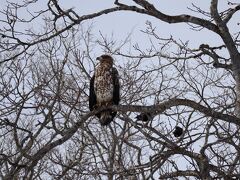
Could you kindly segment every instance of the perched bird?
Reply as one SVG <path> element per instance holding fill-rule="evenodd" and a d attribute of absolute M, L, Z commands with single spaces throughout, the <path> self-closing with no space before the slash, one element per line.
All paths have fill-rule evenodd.
<path fill-rule="evenodd" d="M 176 125 L 174 132 L 173 133 L 175 137 L 180 137 L 182 135 L 183 131 L 183 129 L 181 127 L 177 126 Z"/>
<path fill-rule="evenodd" d="M 96 59 L 100 61 L 96 68 L 95 67 L 95 72 L 90 81 L 89 103 L 89 107 L 90 111 L 92 111 L 97 108 L 104 106 L 113 105 L 118 105 L 120 100 L 120 89 L 119 78 L 117 69 L 113 67 L 113 58 L 109 55 L 103 55 L 99 57 Z M 113 120 L 117 113 L 118 112 L 107 109 L 96 114 L 96 115 L 99 119 L 101 125 L 107 125 Z"/>
<path fill-rule="evenodd" d="M 134 118 L 138 119 L 136 120 L 139 121 L 147 122 L 153 119 L 152 115 L 149 113 L 142 113 L 144 112 L 141 113 Z"/>

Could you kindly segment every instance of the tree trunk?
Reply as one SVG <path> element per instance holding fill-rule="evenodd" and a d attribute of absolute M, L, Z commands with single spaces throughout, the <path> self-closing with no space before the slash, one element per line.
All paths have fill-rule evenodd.
<path fill-rule="evenodd" d="M 233 66 L 234 70 L 233 68 L 233 73 L 235 80 L 236 84 L 235 88 L 236 96 L 235 113 L 235 114 L 239 119 L 240 117 L 240 59 L 239 57 L 238 62 L 235 63 L 237 64 Z"/>

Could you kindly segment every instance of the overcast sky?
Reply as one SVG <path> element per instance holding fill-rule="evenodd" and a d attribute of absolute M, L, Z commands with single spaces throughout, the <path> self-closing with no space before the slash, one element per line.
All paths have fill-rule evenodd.
<path fill-rule="evenodd" d="M 115 39 L 120 41 L 126 37 L 132 31 L 132 39 L 133 43 L 137 42 L 141 45 L 146 45 L 147 37 L 140 31 L 146 28 L 145 21 L 150 21 L 153 25 L 157 27 L 157 31 L 159 36 L 165 38 L 172 36 L 176 39 L 180 39 L 184 42 L 189 40 L 189 44 L 195 48 L 198 48 L 200 44 L 204 43 L 208 43 L 211 45 L 220 45 L 221 40 L 216 34 L 212 33 L 207 30 L 198 31 L 194 31 L 190 30 L 190 26 L 184 23 L 176 24 L 168 24 L 161 21 L 155 18 L 131 12 L 122 11 L 112 13 L 87 21 L 84 23 L 86 27 L 91 24 L 93 25 L 93 31 L 96 38 L 100 37 L 100 32 L 105 36 L 110 38 L 112 34 Z M 172 15 L 187 14 L 191 14 L 199 17 L 199 14 L 192 12 L 187 8 L 193 8 L 192 3 L 201 8 L 205 11 L 209 11 L 210 4 L 210 0 L 199 1 L 195 0 L 153 0 L 149 2 L 154 3 L 155 7 L 164 13 Z M 109 8 L 114 6 L 114 0 L 103 0 L 99 1 L 93 0 L 59 0 L 61 6 L 65 9 L 72 8 L 81 15 L 92 13 L 96 12 L 105 8 Z M 47 0 L 42 0 L 37 3 L 33 5 L 27 9 L 32 12 L 47 8 Z M 236 22 L 238 18 L 239 13 L 238 12 L 229 24 L 234 27 L 229 29 L 234 33 L 239 27 Z M 222 10 L 228 8 L 232 6 L 227 5 L 227 1 L 219 0 L 219 9 Z M 35 22 L 35 24 L 28 24 L 27 26 L 31 26 L 36 29 L 41 24 L 39 19 L 39 22 Z M 0 0 L 1 4 L 1 10 L 6 8 L 6 0 Z M 20 12 L 21 15 L 26 17 L 29 14 L 26 12 Z M 129 0 L 123 0 L 119 2 L 127 3 L 132 1 Z M 9 0 L 17 3 L 17 2 L 21 3 L 21 0 L 15 0 L 17 1 Z M 27 28 L 25 23 L 21 28 Z"/>
<path fill-rule="evenodd" d="M 110 37 L 113 33 L 114 38 L 118 40 L 124 39 L 128 34 L 128 33 L 132 32 L 132 38 L 133 44 L 136 42 L 143 46 L 147 44 L 148 38 L 139 30 L 144 30 L 146 27 L 145 23 L 148 21 L 152 22 L 153 26 L 157 26 L 157 31 L 159 36 L 164 38 L 168 38 L 172 35 L 176 40 L 180 39 L 184 42 L 189 40 L 189 45 L 194 48 L 198 48 L 200 44 L 207 43 L 211 45 L 211 46 L 218 45 L 222 42 L 220 38 L 215 34 L 207 30 L 197 31 L 191 31 L 190 26 L 184 23 L 178 24 L 168 24 L 157 19 L 152 17 L 131 12 L 122 11 L 105 15 L 104 15 L 87 22 L 89 23 L 93 23 L 93 29 L 97 36 L 99 36 L 99 31 L 101 31 L 104 36 L 108 36 Z M 199 16 L 199 14 L 191 11 L 187 8 L 193 8 L 192 3 L 199 7 L 203 10 L 209 12 L 211 0 L 198 1 L 200 0 L 153 0 L 149 2 L 153 2 L 156 8 L 163 12 L 171 15 L 188 14 Z M 82 0 L 60 0 L 61 4 L 66 8 L 72 8 L 80 14 L 92 13 L 109 7 L 113 7 L 114 0 L 100 0 L 102 1 L 90 0 L 86 1 Z M 239 27 L 237 23 L 239 13 L 237 13 L 229 24 L 232 33 L 236 32 Z M 228 1 L 219 0 L 219 11 L 225 10 L 231 6 L 227 5 Z M 119 2 L 130 2 L 132 1 L 127 0 L 123 0 Z"/>

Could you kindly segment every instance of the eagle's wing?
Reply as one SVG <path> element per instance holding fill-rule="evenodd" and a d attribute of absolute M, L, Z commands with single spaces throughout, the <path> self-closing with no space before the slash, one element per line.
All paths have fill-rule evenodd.
<path fill-rule="evenodd" d="M 96 105 L 97 100 L 96 99 L 96 95 L 94 89 L 94 85 L 95 75 L 93 75 L 90 81 L 90 85 L 89 98 L 89 108 L 91 112 L 93 110 L 95 105 Z"/>
<path fill-rule="evenodd" d="M 116 105 L 118 105 L 120 100 L 120 88 L 119 77 L 118 72 L 116 68 L 114 68 L 112 69 L 113 83 L 113 88 L 114 86 L 113 93 L 113 103 Z"/>

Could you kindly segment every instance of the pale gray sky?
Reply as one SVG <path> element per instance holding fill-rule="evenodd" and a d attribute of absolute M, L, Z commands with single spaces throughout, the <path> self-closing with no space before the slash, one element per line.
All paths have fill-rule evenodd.
<path fill-rule="evenodd" d="M 152 17 L 132 12 L 120 11 L 98 17 L 92 20 L 88 20 L 83 23 L 83 27 L 86 28 L 91 25 L 93 26 L 93 31 L 94 38 L 99 39 L 100 37 L 100 31 L 104 37 L 111 38 L 120 42 L 126 38 L 130 32 L 132 32 L 131 39 L 132 44 L 138 43 L 143 50 L 150 46 L 148 37 L 140 31 L 146 29 L 146 22 L 150 21 L 156 29 L 156 31 L 161 38 L 168 38 L 172 35 L 175 40 L 180 40 L 184 42 L 189 41 L 189 45 L 193 48 L 198 48 L 200 44 L 207 43 L 211 46 L 218 46 L 222 44 L 222 42 L 219 36 L 205 29 L 198 31 L 194 31 L 190 29 L 191 27 L 185 23 L 173 24 L 169 24 Z M 210 4 L 210 0 L 199 1 L 195 0 L 152 0 L 151 2 L 161 11 L 170 15 L 189 14 L 197 16 L 202 15 L 192 12 L 187 8 L 192 8 L 192 2 L 203 10 L 209 12 Z M 65 9 L 73 8 L 79 15 L 93 13 L 107 8 L 114 7 L 114 0 L 103 0 L 99 1 L 93 0 L 59 0 L 61 6 Z M 26 24 L 27 23 L 17 25 L 19 31 L 30 28 L 37 32 L 41 29 L 43 23 L 41 15 L 36 21 Z M 47 0 L 41 0 L 28 7 L 28 11 L 32 13 L 42 10 L 47 8 Z M 229 23 L 230 28 L 229 28 L 232 33 L 236 32 L 240 28 L 237 24 L 239 17 L 239 12 L 237 12 Z M 219 1 L 219 9 L 222 10 L 230 8 L 227 1 Z M 29 15 L 25 8 L 17 13 L 23 18 L 27 18 Z M 1 5 L 0 10 L 6 9 L 7 0 L 0 0 Z M 8 0 L 11 2 L 22 3 L 22 0 Z M 101 50 L 96 48 L 95 54 L 102 54 Z M 129 0 L 123 0 L 119 2 L 126 3 L 132 2 Z M 4 18 L 2 14 L 0 14 L 0 19 Z M 0 21 L 0 28 L 2 23 Z"/>
<path fill-rule="evenodd" d="M 200 32 L 195 32 L 190 30 L 188 25 L 184 24 L 169 24 L 162 22 L 155 18 L 131 12 L 122 11 L 118 12 L 107 14 L 84 23 L 89 24 L 93 23 L 96 35 L 99 35 L 99 30 L 105 35 L 109 35 L 114 32 L 116 39 L 121 39 L 125 37 L 129 32 L 133 31 L 132 39 L 139 42 L 147 40 L 143 38 L 143 34 L 138 31 L 145 29 L 145 22 L 148 20 L 152 22 L 154 26 L 156 26 L 160 36 L 164 37 L 168 37 L 171 35 L 177 39 L 185 41 L 189 40 L 191 45 L 192 44 L 197 47 L 202 43 L 214 43 L 219 41 L 219 37 L 214 34 L 209 32 L 208 30 L 204 30 Z M 196 13 L 194 13 L 187 9 L 187 7 L 192 7 L 191 3 L 193 3 L 201 8 L 206 11 L 209 11 L 210 4 L 210 0 L 199 1 L 195 0 L 157 0 L 159 1 L 153 0 L 149 2 L 154 3 L 157 8 L 163 12 L 172 15 L 176 15 L 184 13 L 189 13 L 195 15 L 199 15 Z M 89 13 L 93 13 L 97 11 L 101 10 L 105 8 L 113 7 L 114 0 L 103 0 L 99 1 L 93 0 L 59 0 L 60 4 L 66 9 L 70 8 L 74 8 L 75 11 L 81 15 Z M 32 12 L 41 10 L 42 8 L 46 8 L 47 2 L 46 0 L 42 0 L 37 3 L 32 5 L 33 6 L 27 9 Z M 228 8 L 227 1 L 219 1 L 219 9 L 223 10 L 224 8 Z M 0 9 L 4 9 L 6 5 L 6 0 L 0 0 L 1 5 Z M 39 23 L 33 24 L 34 25 L 29 24 L 28 26 L 31 26 L 37 29 L 37 24 L 41 24 L 39 18 Z M 234 26 L 233 30 L 239 28 L 234 21 Z M 26 17 L 27 12 L 21 12 L 19 13 Z M 10 0 L 10 1 L 18 3 L 22 1 L 20 0 L 15 1 Z M 130 0 L 123 0 L 119 2 L 130 2 Z M 237 20 L 237 16 L 232 19 Z"/>
<path fill-rule="evenodd" d="M 189 41 L 190 45 L 192 45 L 197 48 L 200 44 L 204 43 L 208 43 L 211 45 L 219 44 L 221 41 L 217 35 L 206 30 L 199 31 L 195 32 L 189 29 L 191 28 L 186 24 L 168 24 L 160 21 L 160 20 L 145 15 L 137 14 L 132 12 L 120 11 L 122 12 L 113 13 L 99 17 L 93 20 L 92 21 L 94 25 L 94 30 L 97 34 L 100 30 L 104 35 L 111 35 L 112 32 L 115 36 L 115 38 L 120 40 L 126 37 L 129 32 L 133 31 L 132 40 L 144 45 L 146 40 L 146 39 L 140 31 L 145 29 L 145 24 L 147 20 L 151 21 L 153 25 L 157 27 L 157 31 L 161 37 L 168 38 L 171 34 L 175 39 L 180 39 L 184 41 Z M 157 0 L 159 1 L 153 0 L 149 2 L 154 3 L 157 8 L 163 12 L 172 15 L 176 15 L 185 13 L 189 13 L 194 15 L 199 16 L 199 14 L 193 12 L 186 8 L 192 8 L 192 3 L 200 7 L 205 11 L 209 12 L 210 4 L 210 0 L 199 1 L 195 0 Z M 72 8 L 80 14 L 92 13 L 97 11 L 108 7 L 112 7 L 114 0 L 103 0 L 99 1 L 93 0 L 84 1 L 78 0 L 60 0 L 61 4 L 66 8 Z M 231 7 L 227 5 L 227 1 L 219 1 L 219 9 L 222 10 L 225 8 Z M 237 31 L 238 27 L 236 21 L 234 22 L 230 22 L 230 24 L 234 25 L 233 31 Z M 131 2 L 128 0 L 123 0 L 122 2 Z M 236 20 L 239 18 L 235 17 L 232 19 Z"/>

